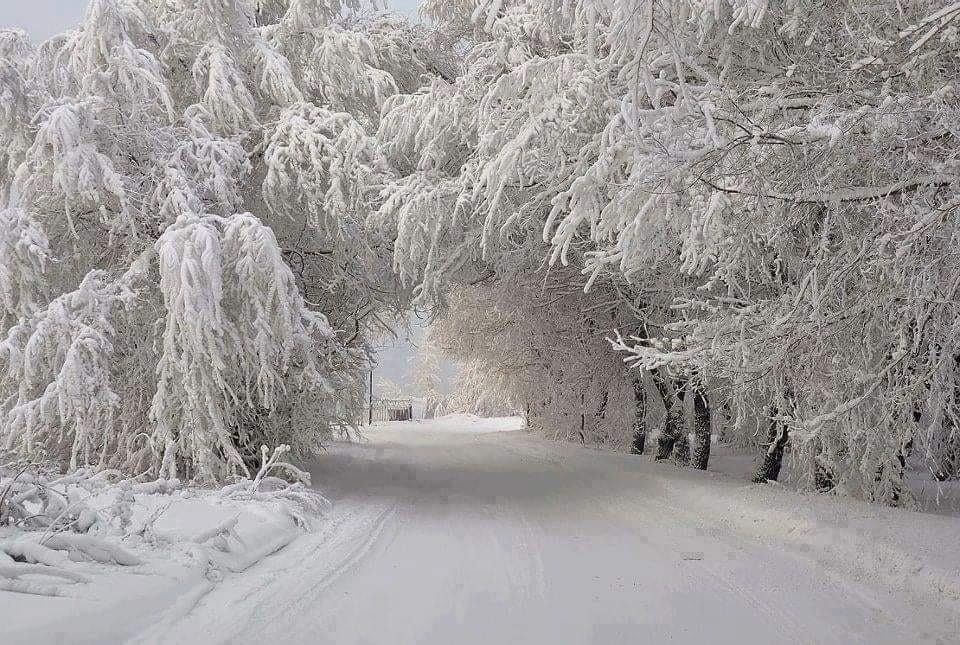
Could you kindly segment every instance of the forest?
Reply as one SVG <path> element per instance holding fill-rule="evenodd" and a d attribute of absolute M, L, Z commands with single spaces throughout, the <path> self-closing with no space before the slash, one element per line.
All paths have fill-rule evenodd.
<path fill-rule="evenodd" d="M 960 2 L 921 0 L 840 3 L 827 0 L 426 0 L 416 22 L 349 0 L 92 0 L 83 25 L 38 44 L 20 30 L 0 30 L 0 447 L 7 462 L 157 481 L 225 482 L 262 476 L 267 446 L 301 462 L 361 419 L 374 341 L 420 310 L 430 316 L 430 343 L 463 366 L 458 399 L 521 412 L 529 429 L 554 437 L 707 470 L 717 440 L 756 456 L 756 483 L 776 480 L 787 462 L 804 488 L 891 505 L 909 505 L 908 479 L 941 482 L 960 478 Z M 27 512 L 0 489 L 0 518 Z"/>

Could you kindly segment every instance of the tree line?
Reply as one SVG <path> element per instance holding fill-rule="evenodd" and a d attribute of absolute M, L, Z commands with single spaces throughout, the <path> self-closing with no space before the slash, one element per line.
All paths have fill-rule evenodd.
<path fill-rule="evenodd" d="M 161 475 L 219 479 L 255 469 L 261 444 L 290 444 L 301 457 L 359 414 L 372 339 L 417 307 L 432 313 L 434 343 L 463 364 L 466 397 L 512 405 L 543 433 L 708 468 L 712 435 L 758 453 L 757 481 L 776 480 L 786 455 L 803 485 L 898 505 L 908 500 L 905 478 L 951 479 L 960 475 L 958 307 L 958 102 L 960 5 L 927 0 L 851 3 L 749 0 L 609 1 L 426 0 L 420 25 L 362 8 L 307 0 L 157 1 L 93 0 L 83 25 L 36 46 L 16 30 L 0 32 L 0 398 L 0 442 L 15 455 Z"/>
<path fill-rule="evenodd" d="M 711 430 L 729 442 L 759 451 L 756 481 L 776 480 L 787 453 L 803 486 L 902 504 L 906 476 L 943 480 L 957 477 L 960 448 L 958 431 L 957 260 L 958 206 L 957 143 L 958 5 L 924 1 L 857 4 L 753 1 L 673 2 L 458 3 L 436 0 L 423 5 L 434 24 L 469 45 L 458 77 L 393 100 L 378 131 L 403 176 L 379 211 L 402 226 L 395 265 L 421 289 L 420 297 L 442 301 L 437 340 L 485 376 L 472 381 L 506 393 L 539 427 L 643 452 L 648 428 L 657 428 L 655 456 L 707 467 Z"/>

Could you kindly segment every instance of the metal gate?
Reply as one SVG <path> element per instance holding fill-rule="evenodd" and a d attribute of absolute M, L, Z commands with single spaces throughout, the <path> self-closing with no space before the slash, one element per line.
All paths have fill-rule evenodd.
<path fill-rule="evenodd" d="M 371 403 L 368 418 L 371 423 L 389 421 L 412 421 L 413 417 L 412 399 L 377 399 Z"/>

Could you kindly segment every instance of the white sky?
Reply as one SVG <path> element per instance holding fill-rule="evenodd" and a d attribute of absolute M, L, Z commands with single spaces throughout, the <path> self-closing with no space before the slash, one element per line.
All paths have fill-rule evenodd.
<path fill-rule="evenodd" d="M 417 353 L 419 345 L 423 342 L 426 332 L 426 327 L 414 314 L 409 317 L 411 330 L 398 330 L 398 340 L 386 339 L 377 349 L 377 356 L 378 364 L 375 370 L 375 375 L 389 380 L 402 386 L 409 368 L 410 359 Z M 451 361 L 443 360 L 440 366 L 441 392 L 449 393 L 451 389 L 451 381 L 456 371 L 456 367 Z"/>
<path fill-rule="evenodd" d="M 76 25 L 82 20 L 88 0 L 0 0 L 0 29 L 14 27 L 23 28 L 35 42 L 39 42 Z M 414 329 L 413 338 L 406 338 L 403 334 L 398 341 L 388 344 L 379 351 L 378 356 L 379 364 L 376 374 L 402 385 L 409 358 L 417 351 L 415 343 L 422 337 L 422 330 Z M 418 0 L 388 0 L 388 5 L 392 10 L 409 15 L 415 15 Z M 444 377 L 448 378 L 453 369 L 451 364 L 446 364 L 443 369 Z"/>

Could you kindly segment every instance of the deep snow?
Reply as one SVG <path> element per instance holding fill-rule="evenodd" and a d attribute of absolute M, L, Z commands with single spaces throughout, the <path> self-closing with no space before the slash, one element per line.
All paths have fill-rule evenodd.
<path fill-rule="evenodd" d="M 246 570 L 294 541 L 312 527 L 326 500 L 312 492 L 268 486 L 269 480 L 255 493 L 248 490 L 249 480 L 222 489 L 182 488 L 174 481 L 164 488 L 145 483 L 134 487 L 129 525 L 122 528 L 112 524 L 102 526 L 95 538 L 80 534 L 80 539 L 95 539 L 105 548 L 123 548 L 128 566 L 96 561 L 70 562 L 65 554 L 53 553 L 63 559 L 62 569 L 83 579 L 73 582 L 50 576 L 50 568 L 34 564 L 30 574 L 20 576 L 16 581 L 48 589 L 56 582 L 55 596 L 0 592 L 0 643 L 60 643 L 97 645 L 123 642 L 149 625 L 163 620 L 180 606 L 185 607 L 227 576 Z M 90 493 L 85 489 L 57 487 L 61 494 L 80 499 L 107 519 L 122 485 L 112 484 Z M 47 531 L 24 531 L 14 527 L 0 527 L 0 544 L 49 544 Z"/>
<path fill-rule="evenodd" d="M 636 457 L 545 441 L 520 430 L 516 419 L 483 420 L 462 416 L 428 422 L 383 424 L 369 431 L 365 443 L 335 445 L 311 468 L 314 482 L 334 504 L 318 529 L 241 573 L 228 573 L 221 583 L 184 584 L 179 601 L 121 631 L 135 643 L 263 643 L 409 644 L 748 643 L 953 643 L 960 633 L 960 519 L 877 507 L 846 499 L 799 494 L 780 487 L 750 485 L 717 473 L 698 473 Z M 2 642 L 58 643 L 54 632 L 37 625 Z M 103 642 L 104 624 L 84 624 L 88 642 Z M 0 625 L 7 624 L 10 595 L 0 593 Z M 112 609 L 103 620 L 131 622 L 128 610 Z"/>

